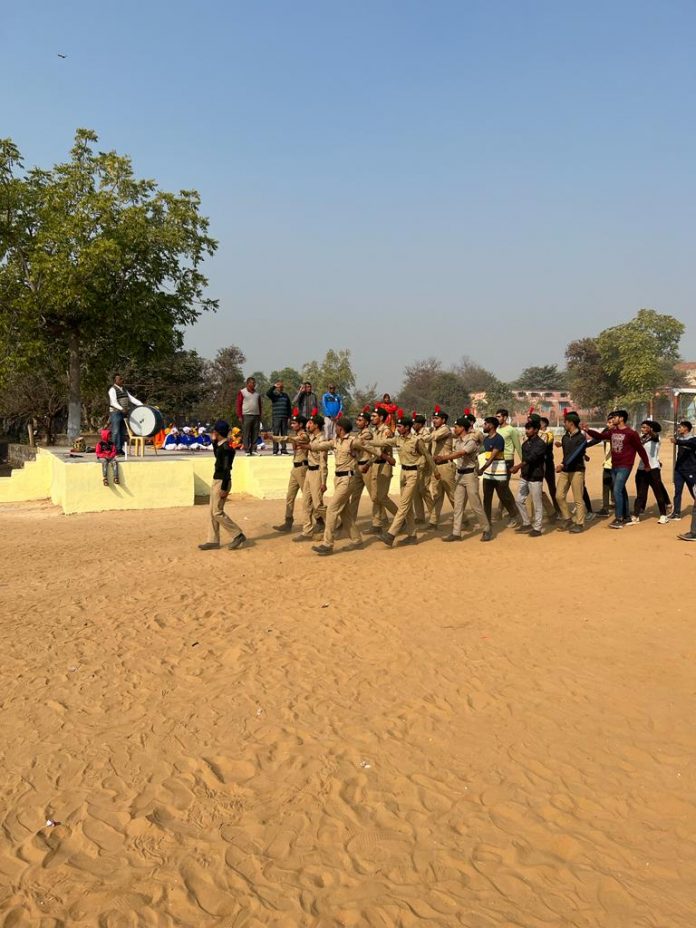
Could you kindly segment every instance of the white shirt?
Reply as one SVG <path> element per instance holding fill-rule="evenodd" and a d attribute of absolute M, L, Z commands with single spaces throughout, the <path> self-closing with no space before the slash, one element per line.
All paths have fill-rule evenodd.
<path fill-rule="evenodd" d="M 108 391 L 108 395 L 111 411 L 125 412 L 118 403 L 116 388 L 114 384 Z M 140 401 L 133 396 L 123 387 L 120 388 L 125 391 L 131 404 L 134 406 L 144 405 Z"/>

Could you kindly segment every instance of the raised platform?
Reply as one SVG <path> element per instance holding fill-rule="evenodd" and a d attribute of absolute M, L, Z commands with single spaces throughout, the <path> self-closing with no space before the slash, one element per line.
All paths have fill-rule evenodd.
<path fill-rule="evenodd" d="M 71 458 L 66 450 L 55 449 L 39 449 L 35 461 L 30 461 L 7 477 L 0 477 L 0 503 L 7 503 L 50 499 L 68 514 L 113 510 L 150 509 L 193 506 L 196 498 L 209 495 L 214 467 L 213 454 L 208 451 L 154 455 L 150 453 L 143 457 L 119 460 L 120 484 L 116 487 L 111 479 L 108 487 L 103 487 L 101 465 L 91 453 Z M 262 499 L 284 499 L 291 465 L 291 457 L 267 455 L 249 457 L 239 454 L 235 459 L 233 470 L 232 495 L 244 494 Z M 333 456 L 329 456 L 328 496 L 332 496 L 334 465 Z M 394 469 L 391 492 L 398 493 L 399 467 Z"/>

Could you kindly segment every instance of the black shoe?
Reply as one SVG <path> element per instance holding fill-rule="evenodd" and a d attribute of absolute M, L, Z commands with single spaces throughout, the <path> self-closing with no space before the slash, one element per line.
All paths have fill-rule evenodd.
<path fill-rule="evenodd" d="M 293 537 L 292 541 L 297 543 L 304 542 L 309 542 L 313 540 L 312 536 L 310 535 L 298 534 Z"/>
<path fill-rule="evenodd" d="M 611 529 L 623 529 L 624 525 L 624 520 L 615 519 L 607 526 Z"/>
<path fill-rule="evenodd" d="M 368 528 L 363 530 L 363 534 L 370 535 L 381 535 L 384 530 L 381 526 L 371 526 Z"/>
<path fill-rule="evenodd" d="M 542 532 L 536 529 L 532 529 L 529 533 L 529 537 L 541 537 L 542 533 Z"/>
<path fill-rule="evenodd" d="M 675 512 L 673 511 L 668 517 L 669 522 L 670 521 L 680 521 L 682 517 L 680 512 Z"/>
<path fill-rule="evenodd" d="M 572 525 L 571 520 L 565 520 L 556 527 L 556 531 L 568 531 Z"/>
<path fill-rule="evenodd" d="M 433 523 L 429 522 L 425 528 L 425 531 L 438 531 L 438 527 L 437 523 Z"/>
<path fill-rule="evenodd" d="M 211 550 L 220 548 L 220 543 L 204 543 L 197 546 L 201 550 Z"/>
<path fill-rule="evenodd" d="M 234 550 L 239 548 L 243 545 L 246 540 L 246 536 L 242 533 L 239 533 L 227 546 L 229 550 Z"/>
<path fill-rule="evenodd" d="M 602 508 L 596 512 L 597 517 L 608 517 L 610 512 L 606 509 Z"/>
<path fill-rule="evenodd" d="M 488 542 L 492 540 L 492 533 L 491 531 L 487 531 L 482 533 L 481 540 L 483 542 Z"/>
<path fill-rule="evenodd" d="M 415 519 L 414 521 L 416 525 L 424 525 L 426 524 L 426 520 L 424 518 L 422 519 Z"/>
<path fill-rule="evenodd" d="M 273 525 L 273 529 L 278 532 L 284 533 L 288 533 L 292 531 L 293 520 L 286 520 L 283 524 L 274 526 Z"/>
<path fill-rule="evenodd" d="M 313 546 L 312 549 L 314 551 L 318 554 L 324 556 L 333 554 L 333 548 L 323 545 Z"/>
<path fill-rule="evenodd" d="M 416 545 L 418 542 L 417 536 L 415 534 L 406 537 L 400 544 L 399 547 L 410 545 Z"/>
<path fill-rule="evenodd" d="M 286 450 L 281 450 L 280 453 L 282 455 L 288 455 L 291 453 Z"/>
<path fill-rule="evenodd" d="M 578 524 L 574 524 L 569 530 L 569 533 L 574 534 L 578 534 L 583 532 L 583 526 L 582 526 Z"/>
<path fill-rule="evenodd" d="M 688 532 L 689 533 L 684 533 L 677 536 L 680 540 L 696 542 L 696 533 Z"/>
<path fill-rule="evenodd" d="M 523 524 L 515 529 L 515 533 L 523 534 L 526 533 L 530 533 L 532 530 L 531 524 Z"/>
<path fill-rule="evenodd" d="M 393 546 L 395 539 L 394 535 L 387 531 L 382 531 L 379 535 L 380 540 L 388 546 L 391 547 Z"/>
<path fill-rule="evenodd" d="M 312 533 L 316 535 L 324 533 L 325 527 L 324 522 L 320 523 L 317 521 L 313 527 Z M 341 527 L 337 526 L 337 530 Z"/>
<path fill-rule="evenodd" d="M 462 539 L 460 535 L 451 534 L 444 536 L 441 540 L 444 542 L 452 542 L 461 541 Z"/>

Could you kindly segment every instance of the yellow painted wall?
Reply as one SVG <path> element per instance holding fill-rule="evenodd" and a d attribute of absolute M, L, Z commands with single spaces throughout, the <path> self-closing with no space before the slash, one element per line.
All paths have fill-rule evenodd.
<path fill-rule="evenodd" d="M 0 478 L 0 503 L 11 502 L 29 501 L 47 499 L 50 495 L 52 468 L 52 455 L 39 450 L 35 461 L 27 461 L 22 468 L 13 470 L 10 476 Z"/>
<path fill-rule="evenodd" d="M 167 460 L 160 455 L 157 460 L 123 461 L 120 465 L 121 486 L 103 487 L 101 465 L 95 461 L 70 461 L 55 453 L 40 448 L 35 462 L 30 462 L 9 477 L 0 478 L 0 503 L 47 499 L 62 507 L 66 514 L 111 510 L 164 508 L 194 505 L 194 496 L 203 496 L 209 493 L 214 467 L 213 455 L 209 453 L 191 454 L 188 458 Z M 240 455 L 234 459 L 232 494 L 246 494 L 263 499 L 284 499 L 292 463 L 289 456 L 263 456 L 250 458 Z M 334 461 L 330 456 L 327 497 L 333 494 Z M 399 473 L 396 467 L 390 491 L 398 495 Z"/>

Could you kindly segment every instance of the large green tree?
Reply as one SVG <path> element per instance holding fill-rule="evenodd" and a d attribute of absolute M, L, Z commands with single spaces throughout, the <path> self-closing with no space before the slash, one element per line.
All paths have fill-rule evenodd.
<path fill-rule="evenodd" d="M 199 213 L 200 197 L 193 189 L 174 194 L 160 190 L 154 181 L 136 179 L 129 157 L 96 150 L 97 135 L 82 128 L 76 134 L 69 160 L 46 170 L 35 168 L 25 171 L 18 147 L 10 140 L 0 141 L 0 357 L 0 386 L 8 371 L 40 365 L 52 350 L 65 353 L 68 371 L 68 433 L 71 438 L 80 432 L 82 385 L 105 384 L 112 370 L 128 360 L 143 361 L 182 348 L 182 328 L 193 323 L 203 311 L 216 309 L 217 301 L 205 297 L 206 280 L 201 265 L 216 250 L 216 242 L 208 234 L 208 220 Z"/>
<path fill-rule="evenodd" d="M 629 322 L 606 329 L 598 335 L 597 342 L 603 364 L 608 374 L 618 379 L 622 403 L 630 407 L 650 402 L 659 388 L 671 383 L 675 364 L 679 359 L 679 344 L 685 328 L 684 324 L 671 315 L 661 314 L 652 309 L 642 308 Z"/>
<path fill-rule="evenodd" d="M 348 410 L 352 405 L 352 395 L 355 388 L 355 377 L 351 364 L 351 353 L 349 349 L 337 350 L 329 349 L 321 362 L 311 361 L 304 364 L 302 370 L 302 381 L 309 381 L 313 384 L 314 390 L 320 399 L 322 393 L 326 391 L 329 385 L 333 384 L 343 399 L 344 407 Z"/>
<path fill-rule="evenodd" d="M 570 342 L 565 353 L 567 365 L 569 391 L 576 405 L 590 410 L 603 409 L 613 404 L 620 391 L 619 377 L 608 370 L 604 362 L 597 338 L 583 338 Z"/>
<path fill-rule="evenodd" d="M 567 373 L 558 369 L 557 363 L 537 366 L 531 366 L 524 369 L 513 384 L 515 388 L 526 390 L 567 390 Z"/>

